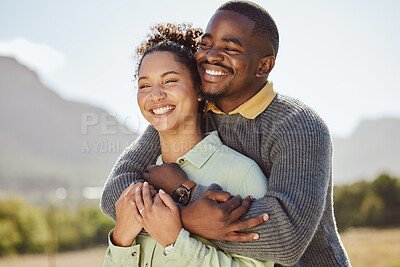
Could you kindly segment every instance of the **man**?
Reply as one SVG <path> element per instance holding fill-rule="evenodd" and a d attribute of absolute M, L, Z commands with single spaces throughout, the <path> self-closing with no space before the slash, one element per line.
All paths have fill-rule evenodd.
<path fill-rule="evenodd" d="M 162 188 L 182 203 L 181 214 L 184 229 L 210 239 L 221 249 L 255 258 L 272 261 L 284 266 L 349 266 L 350 264 L 337 232 L 333 211 L 331 167 L 331 140 L 327 127 L 317 114 L 298 100 L 275 93 L 267 78 L 275 63 L 279 40 L 277 28 L 272 18 L 264 9 L 250 2 L 227 2 L 219 8 L 211 19 L 203 36 L 196 58 L 203 85 L 202 92 L 208 101 L 205 117 L 205 131 L 217 130 L 223 142 L 230 147 L 248 156 L 257 162 L 270 182 L 264 198 L 254 200 L 250 205 L 248 198 L 242 201 L 226 192 L 206 189 L 219 189 L 218 185 L 213 185 L 209 188 L 199 185 L 188 187 L 187 178 L 177 165 L 149 167 L 142 176 L 157 188 Z M 139 181 L 146 166 L 154 163 L 160 152 L 157 132 L 151 127 L 122 154 L 114 167 L 105 187 L 101 202 L 103 211 L 115 219 L 114 204 L 124 189 L 133 181 Z M 189 194 L 191 198 L 188 206 L 185 197 Z M 256 226 L 246 233 L 238 232 Z M 248 241 L 241 244 L 233 241 Z M 245 213 L 244 217 L 238 220 Z"/>

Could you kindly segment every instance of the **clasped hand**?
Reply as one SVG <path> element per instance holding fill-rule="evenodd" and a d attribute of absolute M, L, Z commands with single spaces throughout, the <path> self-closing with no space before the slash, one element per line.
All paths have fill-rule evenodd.
<path fill-rule="evenodd" d="M 173 201 L 171 197 L 162 190 L 158 192 L 146 182 L 142 183 L 133 184 L 124 191 L 116 204 L 117 223 L 113 233 L 113 244 L 120 246 L 130 246 L 133 241 L 143 228 L 159 243 L 165 247 L 175 242 L 182 228 L 182 225 L 178 208 Z"/>

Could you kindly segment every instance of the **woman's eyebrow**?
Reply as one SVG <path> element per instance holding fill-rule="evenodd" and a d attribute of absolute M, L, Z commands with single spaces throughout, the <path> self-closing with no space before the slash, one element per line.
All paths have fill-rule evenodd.
<path fill-rule="evenodd" d="M 147 79 L 149 77 L 145 76 L 142 76 L 138 78 L 138 82 L 143 79 Z"/>
<path fill-rule="evenodd" d="M 169 71 L 164 73 L 160 76 L 163 77 L 169 74 L 178 74 L 179 76 L 179 73 L 175 71 Z"/>
<path fill-rule="evenodd" d="M 169 74 L 175 74 L 179 75 L 179 73 L 175 71 L 168 71 L 166 72 L 162 74 L 161 73 L 161 77 L 164 77 Z M 138 78 L 138 82 L 139 81 L 143 79 L 148 79 L 148 77 L 146 76 L 141 76 Z"/>

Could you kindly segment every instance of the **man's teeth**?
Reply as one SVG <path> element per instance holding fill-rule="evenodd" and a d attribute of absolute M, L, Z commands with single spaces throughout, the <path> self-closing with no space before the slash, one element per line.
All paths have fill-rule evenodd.
<path fill-rule="evenodd" d="M 153 114 L 156 114 L 158 115 L 166 113 L 171 110 L 175 108 L 174 106 L 165 106 L 167 107 L 163 107 L 151 110 L 155 113 Z"/>
<path fill-rule="evenodd" d="M 227 75 L 228 73 L 220 71 L 210 70 L 205 70 L 205 74 L 206 73 L 210 75 L 214 75 L 219 76 Z"/>

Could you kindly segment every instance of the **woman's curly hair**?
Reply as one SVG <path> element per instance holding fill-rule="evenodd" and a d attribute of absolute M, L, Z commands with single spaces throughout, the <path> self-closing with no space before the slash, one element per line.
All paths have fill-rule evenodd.
<path fill-rule="evenodd" d="M 204 33 L 200 28 L 192 28 L 192 24 L 177 24 L 167 23 L 165 24 L 156 24 L 150 28 L 151 32 L 147 36 L 146 40 L 142 42 L 138 48 L 137 46 L 136 55 L 138 64 L 135 73 L 135 78 L 137 78 L 138 74 L 143 58 L 147 55 L 154 52 L 169 52 L 173 54 L 177 62 L 182 64 L 187 68 L 191 75 L 195 87 L 200 85 L 200 78 L 198 73 L 194 55 L 197 50 L 198 42 L 199 37 Z"/>

